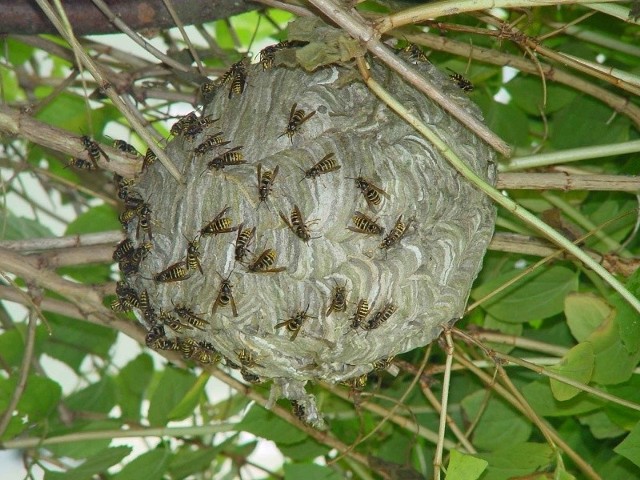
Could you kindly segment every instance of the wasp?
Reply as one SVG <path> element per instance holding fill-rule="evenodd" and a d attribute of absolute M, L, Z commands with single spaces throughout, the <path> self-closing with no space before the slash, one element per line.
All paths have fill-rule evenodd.
<path fill-rule="evenodd" d="M 134 156 L 138 156 L 140 154 L 139 153 L 136 148 L 131 145 L 125 141 L 117 139 L 113 141 L 113 147 L 125 153 L 127 153 Z"/>
<path fill-rule="evenodd" d="M 136 232 L 136 237 L 139 237 L 139 232 L 141 228 L 145 234 L 148 235 L 149 239 L 152 240 L 151 217 L 152 212 L 150 207 L 148 203 L 144 202 L 138 209 L 138 215 L 139 219 Z"/>
<path fill-rule="evenodd" d="M 278 50 L 282 50 L 288 48 L 293 48 L 303 46 L 309 42 L 297 41 L 290 41 L 286 40 L 273 45 L 269 45 L 260 51 L 260 63 L 263 67 L 263 71 L 272 68 L 275 58 L 275 54 Z"/>
<path fill-rule="evenodd" d="M 200 144 L 194 149 L 194 153 L 199 156 L 206 154 L 214 148 L 218 146 L 222 146 L 231 142 L 225 141 L 222 130 L 214 134 L 210 135 Z"/>
<path fill-rule="evenodd" d="M 382 241 L 378 247 L 382 249 L 387 250 L 399 242 L 404 236 L 408 228 L 412 222 L 411 218 L 406 224 L 402 219 L 402 215 L 400 215 L 396 221 L 395 225 L 386 237 Z"/>
<path fill-rule="evenodd" d="M 257 257 L 254 260 L 248 267 L 248 270 L 253 273 L 277 273 L 286 270 L 286 267 L 273 267 L 277 257 L 277 252 L 273 249 L 266 249 Z"/>
<path fill-rule="evenodd" d="M 228 166 L 238 165 L 242 164 L 247 163 L 242 152 L 243 146 L 239 146 L 231 149 L 218 156 L 217 156 L 207 163 L 207 168 L 210 170 L 214 169 L 217 170 L 221 170 Z"/>
<path fill-rule="evenodd" d="M 376 312 L 363 328 L 367 330 L 372 330 L 377 328 L 385 322 L 396 312 L 398 307 L 392 303 L 387 303 L 380 311 Z"/>
<path fill-rule="evenodd" d="M 80 170 L 95 171 L 98 167 L 94 162 L 85 160 L 80 158 L 71 158 L 68 164 L 63 168 L 73 167 Z"/>
<path fill-rule="evenodd" d="M 138 307 L 141 311 L 145 312 L 149 310 L 151 307 L 149 301 L 149 297 L 148 292 L 145 288 L 145 290 L 141 291 L 138 296 Z"/>
<path fill-rule="evenodd" d="M 211 80 L 207 80 L 200 85 L 200 90 L 201 98 L 206 102 L 210 101 L 217 87 L 217 83 Z"/>
<path fill-rule="evenodd" d="M 119 267 L 122 272 L 126 275 L 130 275 L 134 274 L 138 272 L 140 263 L 144 260 L 152 248 L 152 244 L 149 242 L 144 242 L 138 247 L 133 250 L 129 256 L 125 257 L 119 261 Z"/>
<path fill-rule="evenodd" d="M 183 359 L 190 359 L 195 353 L 198 349 L 198 345 L 196 341 L 190 338 L 184 337 L 180 340 L 180 350 L 182 354 Z"/>
<path fill-rule="evenodd" d="M 288 123 L 284 131 L 278 138 L 287 135 L 292 143 L 293 136 L 298 132 L 302 124 L 309 120 L 316 112 L 315 110 L 305 116 L 305 111 L 301 109 L 296 109 L 298 103 L 294 103 L 291 109 Z"/>
<path fill-rule="evenodd" d="M 119 216 L 119 222 L 121 223 L 122 227 L 126 229 L 128 225 L 134 218 L 138 216 L 139 212 L 139 208 L 128 208 L 123 211 Z"/>
<path fill-rule="evenodd" d="M 159 338 L 155 343 L 154 348 L 158 350 L 179 350 L 180 344 L 177 339 Z"/>
<path fill-rule="evenodd" d="M 363 373 L 363 375 L 356 377 L 340 382 L 341 384 L 352 388 L 358 390 L 365 388 L 367 383 L 367 375 Z"/>
<path fill-rule="evenodd" d="M 369 312 L 370 307 L 368 301 L 365 299 L 359 299 L 356 309 L 353 316 L 351 318 L 351 328 L 356 329 L 359 327 L 366 318 Z"/>
<path fill-rule="evenodd" d="M 401 49 L 402 52 L 407 53 L 410 60 L 414 63 L 430 63 L 428 57 L 421 48 L 417 45 L 413 43 L 408 43 L 408 45 Z"/>
<path fill-rule="evenodd" d="M 165 332 L 164 328 L 162 324 L 156 324 L 151 327 L 146 335 L 145 340 L 146 345 L 150 348 L 156 348 L 158 341 L 162 339 L 166 339 Z"/>
<path fill-rule="evenodd" d="M 154 279 L 156 282 L 163 283 L 182 281 L 190 278 L 193 272 L 185 261 L 180 261 L 171 265 L 164 270 L 154 275 Z"/>
<path fill-rule="evenodd" d="M 453 73 L 448 76 L 456 85 L 459 88 L 465 92 L 469 93 L 473 91 L 474 87 L 473 83 L 460 74 L 450 69 L 449 70 Z"/>
<path fill-rule="evenodd" d="M 217 235 L 223 233 L 227 233 L 235 231 L 239 229 L 239 226 L 231 227 L 232 219 L 223 215 L 231 208 L 227 206 L 220 212 L 216 216 L 213 220 L 203 227 L 200 231 L 201 236 Z"/>
<path fill-rule="evenodd" d="M 347 305 L 347 298 L 346 285 L 338 285 L 336 281 L 336 286 L 334 287 L 333 294 L 329 308 L 327 310 L 326 315 L 328 316 L 334 311 L 338 312 L 342 312 L 346 311 Z"/>
<path fill-rule="evenodd" d="M 250 245 L 255 234 L 256 228 L 254 227 L 250 229 L 249 228 L 245 229 L 242 228 L 244 224 L 241 224 L 238 228 L 238 233 L 235 246 L 235 260 L 241 262 L 243 261 L 245 257 Z"/>
<path fill-rule="evenodd" d="M 305 415 L 305 406 L 300 403 L 294 400 L 291 400 L 292 412 L 299 420 L 304 421 Z"/>
<path fill-rule="evenodd" d="M 283 212 L 279 211 L 280 218 L 285 222 L 285 224 L 289 227 L 293 233 L 305 242 L 307 242 L 312 238 L 310 233 L 309 226 L 310 224 L 305 223 L 305 220 L 298 206 L 294 205 L 293 209 L 290 216 L 290 221 Z"/>
<path fill-rule="evenodd" d="M 250 372 L 247 368 L 243 367 L 239 370 L 244 380 L 250 383 L 255 383 L 253 384 L 261 383 L 262 381 L 260 377 Z"/>
<path fill-rule="evenodd" d="M 257 175 L 259 198 L 260 202 L 266 202 L 270 193 L 271 193 L 275 180 L 279 170 L 278 164 L 273 171 L 268 170 L 262 171 L 262 165 L 258 163 L 257 168 Z"/>
<path fill-rule="evenodd" d="M 131 179 L 126 179 L 115 173 L 114 180 L 116 185 L 116 189 L 118 198 L 130 204 L 131 198 L 137 198 L 129 196 L 131 192 L 130 190 L 135 184 L 135 180 Z"/>
<path fill-rule="evenodd" d="M 358 233 L 380 235 L 384 232 L 384 228 L 377 223 L 376 220 L 371 218 L 365 214 L 357 210 L 352 218 L 352 221 L 355 226 L 348 226 L 347 228 L 352 231 Z"/>
<path fill-rule="evenodd" d="M 209 323 L 208 321 L 202 318 L 191 309 L 183 305 L 174 306 L 174 312 L 183 320 L 187 322 L 190 326 L 200 330 L 204 330 Z"/>
<path fill-rule="evenodd" d="M 84 148 L 87 152 L 94 166 L 97 168 L 97 164 L 101 156 L 103 156 L 107 162 L 111 160 L 98 143 L 85 134 L 81 138 L 81 142 Z"/>
<path fill-rule="evenodd" d="M 208 115 L 201 118 L 197 119 L 186 127 L 183 133 L 184 136 L 187 140 L 191 141 L 207 127 L 212 125 L 219 120 L 219 118 L 213 119 L 212 115 Z"/>
<path fill-rule="evenodd" d="M 253 353 L 247 349 L 242 349 L 235 352 L 238 357 L 238 359 L 243 367 L 250 368 L 256 367 L 256 366 L 260 367 L 263 365 L 256 363 Z"/>
<path fill-rule="evenodd" d="M 369 208 L 374 209 L 379 206 L 382 200 L 382 196 L 390 198 L 389 194 L 379 187 L 378 187 L 371 182 L 364 178 L 360 176 L 355 178 L 351 177 L 346 177 L 355 180 L 356 188 L 358 188 L 364 196 L 366 201 Z"/>
<path fill-rule="evenodd" d="M 218 307 L 225 307 L 230 304 L 232 309 L 233 316 L 236 317 L 238 316 L 236 305 L 233 295 L 233 286 L 229 280 L 231 272 L 228 277 L 222 279 L 217 298 L 212 308 L 212 314 L 216 314 L 215 313 Z"/>
<path fill-rule="evenodd" d="M 157 156 L 156 155 L 151 148 L 147 148 L 145 155 L 143 159 L 142 170 L 143 172 L 148 168 L 157 160 Z"/>
<path fill-rule="evenodd" d="M 214 351 L 210 351 L 198 348 L 193 354 L 192 358 L 201 364 L 206 365 L 219 362 L 221 358 L 220 354 Z"/>
<path fill-rule="evenodd" d="M 392 364 L 393 358 L 395 357 L 391 356 L 389 357 L 384 357 L 378 360 L 373 362 L 372 365 L 375 371 L 384 371 L 388 369 Z"/>
<path fill-rule="evenodd" d="M 308 304 L 307 307 L 304 311 L 300 311 L 296 312 L 293 316 L 286 320 L 275 325 L 275 329 L 285 327 L 291 332 L 293 332 L 290 338 L 290 341 L 294 341 L 298 334 L 304 321 L 310 318 L 317 318 L 308 315 L 307 313 L 309 308 Z"/>
<path fill-rule="evenodd" d="M 223 85 L 230 81 L 231 81 L 228 98 L 231 98 L 234 94 L 241 95 L 243 92 L 246 84 L 247 72 L 246 74 L 245 58 L 231 65 L 231 66 L 220 79 L 220 84 Z"/>
<path fill-rule="evenodd" d="M 201 264 L 200 259 L 201 252 L 200 251 L 200 243 L 197 235 L 192 241 L 188 241 L 188 244 L 186 256 L 186 261 L 187 265 L 190 270 L 194 270 L 197 268 L 201 274 L 204 274 Z"/>
<path fill-rule="evenodd" d="M 186 330 L 190 330 L 192 329 L 191 325 L 186 324 L 182 323 L 179 319 L 167 312 L 160 310 L 159 316 L 159 320 L 163 322 L 167 326 L 177 333 L 182 333 Z"/>
<path fill-rule="evenodd" d="M 170 132 L 171 135 L 176 136 L 186 133 L 187 129 L 193 125 L 197 124 L 198 118 L 194 110 L 188 114 L 182 117 L 171 127 Z"/>
<path fill-rule="evenodd" d="M 330 153 L 326 155 L 319 161 L 310 168 L 308 170 L 304 171 L 304 175 L 303 179 L 308 178 L 312 179 L 324 174 L 339 170 L 341 166 L 334 157 L 334 153 Z"/>
<path fill-rule="evenodd" d="M 126 238 L 117 245 L 113 253 L 112 257 L 114 261 L 119 261 L 131 255 L 134 249 L 134 244 L 130 239 Z"/>

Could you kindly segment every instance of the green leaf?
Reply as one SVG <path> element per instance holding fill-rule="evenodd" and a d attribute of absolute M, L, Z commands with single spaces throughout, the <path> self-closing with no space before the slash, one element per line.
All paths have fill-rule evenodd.
<path fill-rule="evenodd" d="M 527 117 L 521 109 L 512 104 L 507 105 L 494 101 L 492 101 L 482 107 L 485 115 L 485 121 L 491 130 L 510 144 L 521 146 L 525 146 L 529 144 L 529 121 Z"/>
<path fill-rule="evenodd" d="M 623 456 L 632 462 L 637 466 L 640 467 L 640 421 L 636 425 L 626 438 L 618 445 L 614 449 L 615 452 Z"/>
<path fill-rule="evenodd" d="M 41 121 L 48 124 L 71 131 L 80 133 L 82 129 L 86 128 L 86 105 L 84 99 L 78 95 L 63 92 L 55 96 L 52 101 L 48 103 L 36 113 L 36 118 Z M 95 113 L 101 109 L 92 110 L 92 119 Z"/>
<path fill-rule="evenodd" d="M 573 380 L 586 384 L 590 381 L 593 373 L 595 357 L 592 344 L 587 342 L 583 342 L 570 349 L 564 356 L 559 364 L 548 367 L 548 370 Z M 581 392 L 578 388 L 571 386 L 554 379 L 550 379 L 550 386 L 553 394 L 556 399 L 562 401 L 569 400 Z"/>
<path fill-rule="evenodd" d="M 119 447 L 108 448 L 96 455 L 89 458 L 81 465 L 65 472 L 58 472 L 46 471 L 45 476 L 45 480 L 92 480 L 96 474 L 105 474 L 108 468 L 118 463 L 124 458 L 131 453 L 132 448 L 125 446 L 117 446 Z"/>
<path fill-rule="evenodd" d="M 118 473 L 112 477 L 112 480 L 161 480 L 164 474 L 167 470 L 172 456 L 171 451 L 167 448 L 161 446 L 157 448 L 139 456 L 128 464 Z"/>
<path fill-rule="evenodd" d="M 555 399 L 546 380 L 540 379 L 525 385 L 522 389 L 523 396 L 525 397 L 532 408 L 541 416 L 569 416 L 576 415 L 592 411 L 602 407 L 606 402 L 583 392 L 568 400 L 561 402 Z"/>
<path fill-rule="evenodd" d="M 164 371 L 150 399 L 150 405 L 148 415 L 149 422 L 153 426 L 164 426 L 169 420 L 169 415 L 195 383 L 196 380 L 192 373 L 177 368 L 167 367 Z"/>
<path fill-rule="evenodd" d="M 555 266 L 547 269 L 534 271 L 518 281 L 502 290 L 483 304 L 483 308 L 498 320 L 509 323 L 524 323 L 550 317 L 563 311 L 565 295 L 578 288 L 578 274 L 563 266 Z M 521 272 L 513 271 L 486 282 L 481 286 L 473 290 L 471 295 L 474 300 L 478 300 L 497 289 Z"/>
<path fill-rule="evenodd" d="M 59 384 L 50 378 L 40 376 L 35 374 L 28 375 L 26 387 L 18 403 L 17 408 L 18 412 L 22 415 L 28 415 L 30 422 L 35 422 L 48 416 L 56 407 L 62 395 L 62 390 Z"/>
<path fill-rule="evenodd" d="M 307 464 L 284 464 L 284 476 L 285 480 L 298 480 L 302 479 L 309 480 L 340 480 L 344 478 L 336 472 L 327 467 L 311 463 Z"/>
<path fill-rule="evenodd" d="M 45 238 L 54 236 L 50 229 L 35 220 L 17 216 L 4 208 L 0 208 L 0 213 L 2 216 L 2 220 L 0 220 L 0 237 L 3 240 L 18 240 L 32 238 Z"/>
<path fill-rule="evenodd" d="M 489 465 L 485 473 L 482 478 L 484 480 L 502 480 L 515 477 L 521 477 L 529 475 L 535 472 L 544 471 L 552 465 L 555 459 L 555 453 L 549 445 L 536 443 L 509 443 L 502 446 L 502 448 L 491 453 L 479 454 L 477 456 L 487 461 Z"/>
<path fill-rule="evenodd" d="M 559 150 L 597 145 L 614 144 L 629 140 L 629 121 L 626 117 L 619 115 L 615 116 L 613 110 L 601 102 L 586 95 L 577 95 L 574 100 L 556 113 L 549 124 L 550 130 L 549 138 L 554 147 Z"/>
<path fill-rule="evenodd" d="M 115 384 L 112 378 L 108 376 L 103 376 L 98 382 L 94 383 L 79 391 L 74 393 L 68 397 L 65 402 L 68 407 L 72 410 L 82 412 L 94 412 L 108 414 L 115 404 Z"/>
<path fill-rule="evenodd" d="M 178 404 L 169 412 L 168 417 L 169 420 L 182 420 L 192 415 L 195 409 L 203 397 L 206 384 L 210 377 L 208 373 L 202 372 L 195 383 L 193 385 L 186 393 Z"/>
<path fill-rule="evenodd" d="M 3 57 L 7 54 L 6 58 L 9 64 L 11 64 L 16 67 L 25 63 L 32 57 L 35 49 L 31 46 L 10 37 L 5 36 L 3 39 L 1 51 L 0 55 Z"/>
<path fill-rule="evenodd" d="M 51 329 L 52 335 L 42 346 L 44 352 L 70 366 L 74 371 L 78 372 L 82 361 L 90 354 L 96 355 L 104 359 L 108 358 L 109 351 L 117 336 L 117 330 L 51 313 L 47 313 L 47 319 Z"/>
<path fill-rule="evenodd" d="M 488 330 L 497 331 L 507 335 L 511 335 L 517 337 L 521 335 L 524 327 L 521 323 L 504 322 L 497 319 L 490 314 L 486 314 L 482 325 L 484 329 Z M 515 348 L 514 346 L 506 343 L 497 343 L 486 341 L 485 343 L 488 348 L 501 353 L 509 353 Z"/>
<path fill-rule="evenodd" d="M 637 312 L 626 300 L 622 299 L 620 295 L 617 293 L 609 298 L 610 304 L 615 308 L 617 313 L 616 318 L 619 328 L 620 339 L 626 351 L 630 354 L 634 354 L 640 350 L 640 319 Z M 634 274 L 640 273 L 640 268 Z M 636 292 L 637 297 L 640 292 Z"/>
<path fill-rule="evenodd" d="M 461 453 L 454 449 L 450 451 L 450 458 L 447 470 L 446 480 L 474 480 L 478 478 L 487 467 L 488 463 L 487 461 L 474 456 Z"/>
<path fill-rule="evenodd" d="M 290 444 L 282 444 L 278 446 L 282 454 L 292 460 L 297 461 L 311 460 L 319 456 L 327 454 L 329 450 L 327 447 L 319 443 L 310 437 L 309 437 L 301 442 Z"/>
<path fill-rule="evenodd" d="M 590 293 L 571 293 L 566 297 L 564 310 L 568 325 L 574 338 L 579 342 L 585 341 L 612 313 L 612 309 L 608 303 L 602 298 Z"/>
<path fill-rule="evenodd" d="M 237 428 L 254 434 L 259 437 L 274 441 L 278 444 L 293 444 L 301 441 L 306 438 L 306 434 L 293 426 L 273 413 L 258 405 L 254 404 L 241 421 L 237 424 Z"/>
<path fill-rule="evenodd" d="M 500 448 L 506 443 L 512 442 L 517 443 L 525 442 L 531 434 L 532 427 L 530 422 L 510 406 L 502 401 L 495 399 L 491 399 L 486 406 L 474 431 L 473 443 L 478 449 L 487 450 L 494 450 Z M 465 418 L 475 419 L 485 403 L 486 398 L 484 390 L 479 390 L 463 399 L 461 404 L 465 413 Z"/>
<path fill-rule="evenodd" d="M 178 450 L 172 458 L 168 468 L 173 480 L 180 480 L 190 475 L 200 472 L 204 472 L 210 469 L 219 451 L 219 448 L 206 448 L 202 447 L 194 450 L 191 446 L 187 446 Z"/>
<path fill-rule="evenodd" d="M 24 338 L 21 332 L 18 328 L 13 328 L 15 329 L 8 330 L 0 334 L 0 356 L 4 364 L 16 367 L 20 365 L 24 350 Z"/>
<path fill-rule="evenodd" d="M 589 336 L 587 341 L 591 343 L 596 354 L 595 363 L 595 368 L 593 374 L 592 381 L 605 385 L 611 385 L 627 381 L 631 376 L 635 367 L 640 359 L 640 350 L 632 355 L 628 353 L 621 340 L 617 320 L 617 316 L 615 310 L 605 320 L 602 325 Z"/>
<path fill-rule="evenodd" d="M 66 235 L 70 235 L 101 232 L 113 230 L 119 230 L 121 226 L 118 220 L 118 212 L 112 206 L 104 204 L 96 207 L 93 207 L 81 214 L 74 220 L 68 224 L 66 231 Z"/>
<path fill-rule="evenodd" d="M 115 380 L 117 387 L 117 399 L 122 411 L 122 415 L 123 419 L 139 420 L 141 415 L 141 406 L 143 398 L 154 371 L 152 358 L 147 354 L 143 353 L 124 366 Z"/>
<path fill-rule="evenodd" d="M 602 411 L 597 411 L 590 414 L 582 416 L 578 418 L 581 424 L 588 426 L 593 436 L 597 439 L 601 439 L 614 438 L 623 435 L 626 431 L 615 424 L 614 424 L 606 413 Z"/>
<path fill-rule="evenodd" d="M 517 75 L 504 86 L 511 96 L 511 102 L 529 114 L 538 117 L 541 112 L 541 107 L 543 104 L 543 93 L 541 80 L 537 77 Z M 572 88 L 555 83 L 547 82 L 546 86 L 547 90 L 547 102 L 544 111 L 547 115 L 562 108 L 573 100 L 576 96 L 576 91 Z"/>

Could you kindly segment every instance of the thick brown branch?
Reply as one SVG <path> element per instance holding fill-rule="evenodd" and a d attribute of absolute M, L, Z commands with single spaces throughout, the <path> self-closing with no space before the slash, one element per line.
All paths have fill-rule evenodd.
<path fill-rule="evenodd" d="M 19 33 L 27 35 L 46 33 L 58 33 L 34 1 L 0 0 L 0 33 Z M 170 28 L 176 26 L 162 0 L 114 0 L 107 2 L 114 13 L 134 30 Z M 207 0 L 180 0 L 180 18 L 184 24 L 202 23 L 239 14 L 256 8 L 254 4 L 241 0 L 218 0 L 214 2 Z M 76 34 L 80 35 L 91 34 L 113 33 L 118 31 L 92 3 L 85 0 L 66 0 L 63 5 Z"/>

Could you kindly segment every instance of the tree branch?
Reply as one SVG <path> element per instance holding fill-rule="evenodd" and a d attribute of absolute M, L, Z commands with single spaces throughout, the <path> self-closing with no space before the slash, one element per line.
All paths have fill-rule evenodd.
<path fill-rule="evenodd" d="M 17 33 L 28 35 L 58 32 L 33 1 L 0 0 L 0 9 L 3 13 L 0 19 L 0 33 Z M 120 0 L 111 2 L 113 13 L 134 30 L 170 28 L 176 26 L 162 0 Z M 207 0 L 180 0 L 180 18 L 184 24 L 200 23 L 228 17 L 257 8 L 253 4 L 244 0 L 218 0 L 214 2 Z M 77 34 L 81 35 L 94 34 L 115 33 L 119 30 L 105 19 L 104 15 L 92 3 L 85 0 L 68 0 L 64 2 L 67 15 Z"/>

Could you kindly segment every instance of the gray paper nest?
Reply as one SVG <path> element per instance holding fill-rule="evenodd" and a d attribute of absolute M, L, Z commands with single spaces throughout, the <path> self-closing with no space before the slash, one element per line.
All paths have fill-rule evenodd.
<path fill-rule="evenodd" d="M 147 290 L 152 307 L 176 318 L 175 307 L 184 304 L 208 323 L 201 329 L 185 325 L 178 332 L 164 325 L 166 341 L 161 348 L 178 348 L 188 338 L 210 352 L 204 363 L 219 355 L 232 367 L 242 366 L 242 375 L 249 381 L 273 380 L 272 401 L 282 396 L 296 402 L 298 416 L 316 426 L 323 425 L 312 396 L 305 392 L 306 381 L 349 382 L 355 386 L 358 379 L 393 356 L 431 343 L 446 326 L 462 316 L 472 282 L 477 275 L 494 227 L 495 209 L 486 197 L 459 175 L 433 147 L 358 81 L 344 81 L 353 70 L 336 63 L 311 71 L 276 65 L 266 70 L 259 64 L 247 65 L 243 94 L 230 93 L 230 82 L 216 88 L 200 116 L 218 120 L 194 137 L 176 136 L 165 149 L 187 181 L 184 185 L 177 183 L 157 161 L 139 179 L 135 190 L 151 206 L 152 240 L 131 223 L 127 234 L 137 245 L 150 240 L 153 248 L 140 265 L 139 272 L 126 278 L 127 284 L 138 292 Z M 434 129 L 476 173 L 494 183 L 493 151 L 443 110 L 382 66 L 372 64 L 372 74 L 396 98 Z M 225 208 L 233 226 L 256 229 L 245 260 L 234 260 L 238 230 L 211 236 L 199 236 L 199 231 Z M 185 258 L 189 241 L 199 239 L 203 275 L 195 268 L 184 281 L 156 282 L 153 276 Z M 415 65 L 457 103 L 480 118 L 480 111 L 448 77 L 427 62 Z M 208 170 L 207 162 L 240 145 L 245 163 Z M 385 229 L 383 234 L 365 234 L 348 229 L 358 211 Z M 257 170 L 259 164 L 263 173 L 279 168 L 267 201 L 259 201 Z M 296 205 L 308 225 L 311 238 L 305 242 L 285 222 Z M 340 169 L 307 179 L 304 172 L 332 152 Z M 293 104 L 306 113 L 316 112 L 290 138 L 285 132 Z M 230 304 L 217 306 L 215 314 L 211 313 L 225 278 L 229 278 L 238 315 L 234 316 Z M 248 268 L 269 248 L 278 254 L 268 270 L 285 269 L 280 272 L 253 272 Z M 220 132 L 229 143 L 197 156 L 193 150 L 210 135 Z M 370 204 L 354 180 L 360 176 L 379 189 L 380 205 Z M 387 249 L 381 247 L 382 240 L 391 233 L 399 217 L 407 227 L 403 237 Z M 336 287 L 346 287 L 346 311 L 329 311 Z M 354 315 L 362 299 L 371 307 L 358 328 L 354 328 Z M 298 315 L 302 323 L 293 342 L 293 330 L 274 326 Z M 372 324 L 368 322 L 388 305 L 397 308 L 388 319 Z"/>

